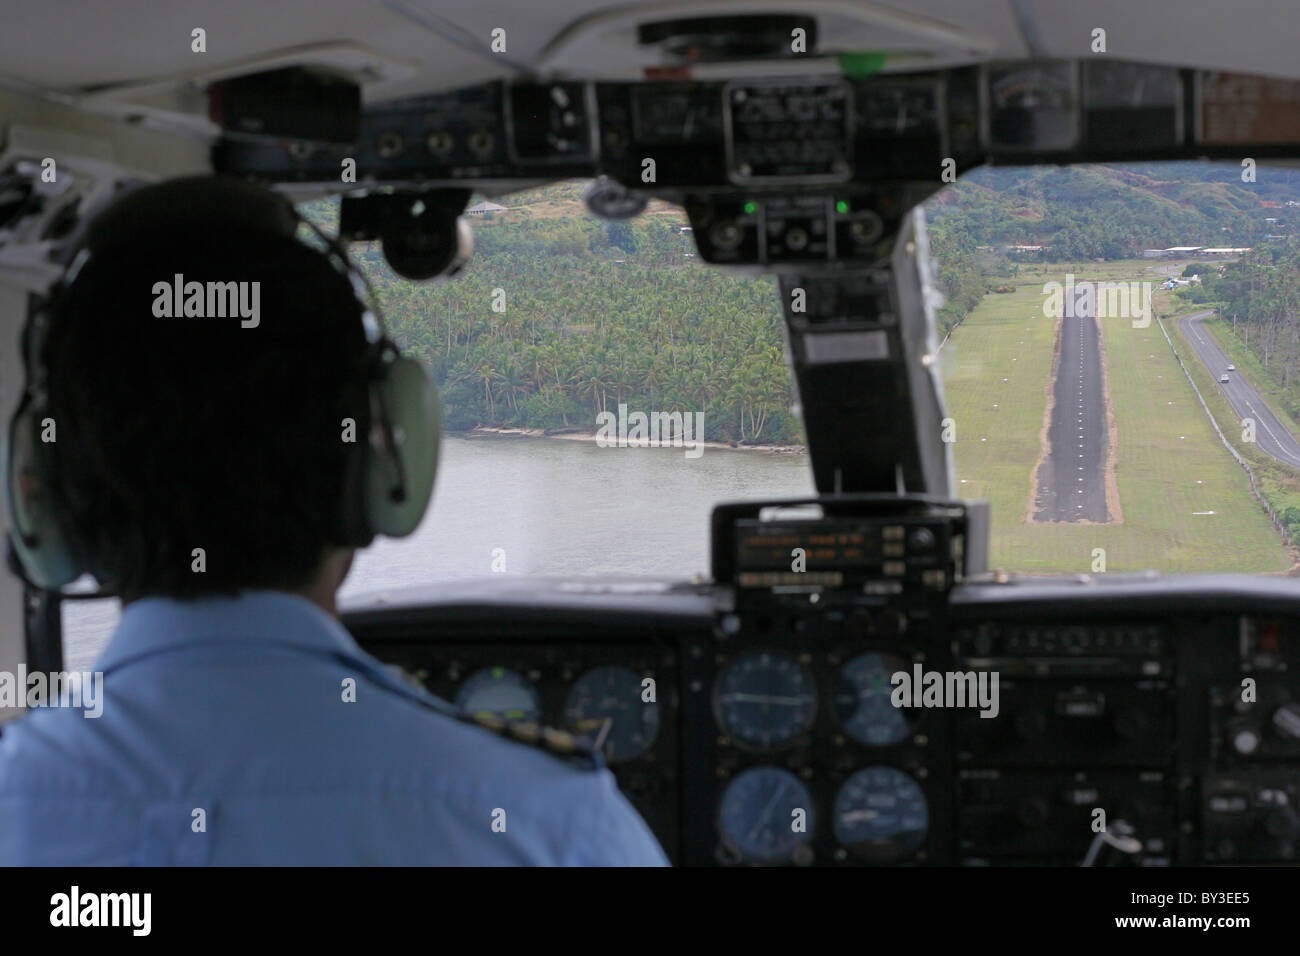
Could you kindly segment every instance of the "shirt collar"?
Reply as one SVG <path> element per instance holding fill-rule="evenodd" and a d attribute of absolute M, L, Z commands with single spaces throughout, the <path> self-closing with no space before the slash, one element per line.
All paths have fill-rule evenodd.
<path fill-rule="evenodd" d="M 212 596 L 186 600 L 155 596 L 130 603 L 123 611 L 119 625 L 96 664 L 96 670 L 103 671 L 139 657 L 196 644 L 251 643 L 266 646 L 291 647 L 364 659 L 364 654 L 342 624 L 317 605 L 298 595 L 280 591 L 248 590 L 233 596 Z"/>

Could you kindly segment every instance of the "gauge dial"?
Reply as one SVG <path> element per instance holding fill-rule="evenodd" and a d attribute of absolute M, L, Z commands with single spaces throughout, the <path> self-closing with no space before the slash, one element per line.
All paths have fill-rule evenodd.
<path fill-rule="evenodd" d="M 719 679 L 715 694 L 715 705 L 719 722 L 728 733 L 740 742 L 762 749 L 776 747 L 808 731 L 812 726 L 816 712 L 816 692 L 812 675 L 791 655 L 755 651 L 740 657 L 730 663 Z"/>
<path fill-rule="evenodd" d="M 636 140 L 649 143 L 706 142 L 720 139 L 722 134 L 721 99 L 713 92 L 706 89 L 658 83 L 634 86 L 632 108 Z"/>
<path fill-rule="evenodd" d="M 1177 68 L 1146 64 L 1098 60 L 1084 62 L 1086 85 L 1085 103 L 1090 111 L 1101 109 L 1175 108 L 1179 104 L 1181 96 L 1181 81 Z"/>
<path fill-rule="evenodd" d="M 999 148 L 1045 152 L 1073 147 L 1076 137 L 1074 108 L 1075 98 L 1075 67 L 1061 62 L 1028 66 L 1015 65 L 989 68 L 988 75 L 990 145 Z"/>
<path fill-rule="evenodd" d="M 731 781 L 723 795 L 719 815 L 719 827 L 724 843 L 745 860 L 758 863 L 782 863 L 792 860 L 812 838 L 815 822 L 811 796 L 805 785 L 791 772 L 773 767 L 756 767 L 743 772 Z"/>
<path fill-rule="evenodd" d="M 868 652 L 852 658 L 840 670 L 833 699 L 834 711 L 845 733 L 860 743 L 873 747 L 893 746 L 906 739 L 911 732 L 914 720 L 908 711 L 894 706 L 892 700 L 893 686 L 891 680 L 892 674 L 909 669 L 904 661 L 895 655 Z"/>
<path fill-rule="evenodd" d="M 833 828 L 836 838 L 858 857 L 875 862 L 893 862 L 910 856 L 922 845 L 928 830 L 928 802 L 922 789 L 912 776 L 893 767 L 875 766 L 856 772 L 845 781 L 836 797 L 833 809 Z"/>
<path fill-rule="evenodd" d="M 989 69 L 990 102 L 995 110 L 1015 109 L 1029 111 L 1044 109 L 1059 110 L 1068 109 L 1072 99 L 1072 65 L 1062 63 L 1015 65 Z"/>
<path fill-rule="evenodd" d="M 935 132 L 939 130 L 938 111 L 938 95 L 934 86 L 928 82 L 888 84 L 882 83 L 864 88 L 860 95 L 859 118 L 860 128 L 875 134 L 901 136 Z"/>
<path fill-rule="evenodd" d="M 627 761 L 640 756 L 652 746 L 657 736 L 660 720 L 657 702 L 643 700 L 642 677 L 626 667 L 606 666 L 589 670 L 576 681 L 570 690 L 565 703 L 565 721 L 573 731 L 591 736 L 610 764 Z"/>
<path fill-rule="evenodd" d="M 462 685 L 457 694 L 455 702 L 464 711 L 479 716 L 494 716 L 514 720 L 537 721 L 541 715 L 538 692 L 532 683 L 516 671 L 502 667 L 488 667 L 474 672 Z"/>

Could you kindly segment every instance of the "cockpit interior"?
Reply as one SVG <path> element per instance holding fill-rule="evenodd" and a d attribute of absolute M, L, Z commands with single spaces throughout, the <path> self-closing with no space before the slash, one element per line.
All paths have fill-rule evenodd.
<path fill-rule="evenodd" d="M 740 429 L 701 457 L 745 456 L 767 407 L 797 428 L 797 490 L 769 495 L 763 482 L 700 486 L 695 508 L 632 468 L 601 481 L 604 494 L 640 518 L 601 512 L 618 547 L 580 545 L 582 565 L 541 557 L 524 573 L 492 573 L 490 534 L 458 575 L 372 575 L 341 603 L 341 620 L 360 646 L 407 680 L 466 711 L 562 729 L 588 741 L 677 867 L 1146 867 L 1296 865 L 1300 849 L 1300 555 L 1235 444 L 1240 422 L 1223 418 L 1240 380 L 1285 403 L 1247 343 L 1214 333 L 1233 371 L 1201 365 L 1172 322 L 1174 289 L 1149 328 L 1108 317 L 1099 351 L 1096 312 L 1045 318 L 1041 286 L 1053 275 L 1102 267 L 1100 255 L 1065 254 L 1049 265 L 1033 232 L 1015 244 L 1032 260 L 953 331 L 939 328 L 942 210 L 925 205 L 967 179 L 1006 168 L 1044 175 L 1128 164 L 1216 163 L 1240 189 L 1244 168 L 1300 200 L 1300 57 L 1296 14 L 1255 0 L 1187 8 L 1146 0 L 1068 5 L 1039 0 L 877 2 L 752 0 L 621 5 L 575 0 L 535 5 L 407 0 L 88 6 L 62 0 L 8 0 L 0 14 L 0 399 L 11 411 L 23 386 L 19 335 L 33 299 L 68 266 L 55 253 L 86 211 L 126 184 L 208 172 L 266 186 L 319 213 L 324 230 L 403 288 L 434 290 L 403 305 L 408 347 L 455 360 L 471 343 L 441 299 L 508 235 L 546 236 L 547 205 L 509 205 L 528 191 L 581 183 L 570 204 L 612 241 L 663 210 L 675 268 L 770 283 L 775 375 L 792 402 L 706 399 L 650 407 L 665 428 L 723 408 Z M 948 361 L 975 362 L 987 408 L 1030 360 L 1029 348 L 980 354 L 978 317 L 1004 299 L 1049 331 L 1031 388 L 1026 467 L 982 474 L 962 455 L 1013 426 L 972 424 Z M 1200 458 L 1222 468 L 1233 504 L 1188 505 L 1157 528 L 1132 477 L 1145 464 L 1124 409 L 1149 400 L 1151 416 L 1177 402 L 1206 434 Z M 58 671 L 77 661 L 68 617 L 93 589 L 44 590 L 0 574 L 0 668 Z M 1186 530 L 1240 516 L 1270 551 L 1270 572 L 1223 560 L 1157 568 L 1060 536 L 1127 522 L 1131 533 L 1178 553 Z M 682 450 L 633 447 L 647 422 L 614 410 L 641 386 L 635 382 L 563 424 L 623 431 L 600 456 L 660 456 L 687 473 L 697 462 Z M 479 372 L 443 381 L 444 402 L 485 401 L 498 413 L 555 393 L 503 371 L 499 388 Z M 468 410 L 443 432 L 453 472 L 491 442 L 456 437 L 487 420 Z M 495 508 L 563 512 L 575 503 L 558 478 Z M 1127 327 L 1171 368 L 1131 382 L 1121 340 Z M 1292 250 L 1298 203 L 1278 193 L 1269 208 L 1276 250 Z M 680 537 L 701 557 L 678 573 L 637 562 Z M 631 306 L 621 298 L 603 316 L 574 304 L 563 347 Z M 553 517 L 529 538 L 561 552 L 583 517 Z M 673 336 L 705 338 L 696 302 L 676 298 Z M 493 272 L 481 280 L 486 324 L 494 289 L 515 302 L 532 293 Z M 633 267 L 644 243 L 605 250 L 602 276 Z M 1074 337 L 1079 340 L 1077 423 L 1051 417 L 1075 396 Z M 438 539 L 438 497 L 458 479 L 440 475 L 427 535 Z M 1266 244 L 1227 234 L 1196 249 Z M 532 482 L 532 464 L 510 459 L 514 485 Z M 568 259 L 534 263 L 562 283 Z M 446 316 L 422 340 L 420 309 Z M 1013 525 L 1028 555 L 1002 547 Z M 525 323 L 493 335 L 537 336 Z"/>

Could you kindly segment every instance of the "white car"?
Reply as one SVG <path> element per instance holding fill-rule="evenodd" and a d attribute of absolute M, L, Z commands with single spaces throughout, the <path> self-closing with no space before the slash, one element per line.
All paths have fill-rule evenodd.
<path fill-rule="evenodd" d="M 1229 382 L 1229 375 L 1225 373 L 1225 374 L 1221 375 L 1220 380 L 1219 378 L 1220 383 L 1225 383 Z"/>
<path fill-rule="evenodd" d="M 1230 363 L 1227 367 L 1227 371 L 1232 372 L 1230 371 L 1235 371 L 1235 365 L 1231 364 Z"/>

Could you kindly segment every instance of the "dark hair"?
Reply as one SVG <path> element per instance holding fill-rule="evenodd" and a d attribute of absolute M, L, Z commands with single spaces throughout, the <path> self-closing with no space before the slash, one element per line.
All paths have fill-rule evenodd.
<path fill-rule="evenodd" d="M 57 307 L 44 348 L 50 415 L 55 420 L 54 483 L 68 532 L 96 577 L 127 600 L 153 595 L 188 597 L 253 588 L 295 589 L 310 582 L 328 546 L 345 543 L 341 517 L 348 449 L 343 419 L 354 419 L 358 444 L 369 437 L 368 393 L 364 381 L 365 335 L 353 287 L 319 252 L 284 236 L 238 227 L 204 231 L 201 226 L 169 230 L 92 255 Z M 234 317 L 157 317 L 155 283 L 173 284 L 178 273 L 188 282 L 259 282 L 259 324 L 246 328 Z M 203 548 L 206 568 L 202 574 L 192 569 L 194 548 Z"/>

